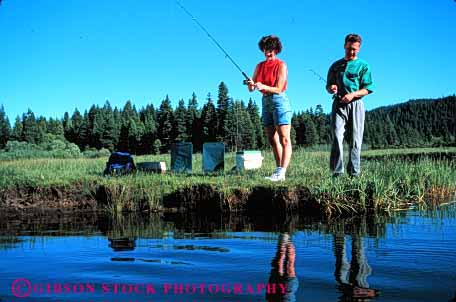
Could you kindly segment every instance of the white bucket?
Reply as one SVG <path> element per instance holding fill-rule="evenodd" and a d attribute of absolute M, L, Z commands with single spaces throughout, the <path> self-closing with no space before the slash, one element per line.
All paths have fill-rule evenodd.
<path fill-rule="evenodd" d="M 166 163 L 164 162 L 141 162 L 136 165 L 138 170 L 145 172 L 162 173 L 166 173 Z"/>
<path fill-rule="evenodd" d="M 263 159 L 264 159 L 261 154 L 261 151 L 251 150 L 247 150 L 245 151 L 241 151 L 236 153 L 236 168 L 239 170 L 250 170 L 257 169 L 261 168 Z"/>

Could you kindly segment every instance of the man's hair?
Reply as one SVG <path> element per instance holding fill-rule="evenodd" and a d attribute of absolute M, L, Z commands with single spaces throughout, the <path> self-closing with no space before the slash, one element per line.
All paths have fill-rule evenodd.
<path fill-rule="evenodd" d="M 261 38 L 258 44 L 259 47 L 261 51 L 269 50 L 269 51 L 273 50 L 277 53 L 276 54 L 280 53 L 282 49 L 282 45 L 279 38 L 276 36 L 272 35 L 268 35 Z"/>
<path fill-rule="evenodd" d="M 357 34 L 351 33 L 352 34 L 348 34 L 345 38 L 345 44 L 349 42 L 352 43 L 359 42 L 361 45 L 362 41 L 361 36 Z"/>

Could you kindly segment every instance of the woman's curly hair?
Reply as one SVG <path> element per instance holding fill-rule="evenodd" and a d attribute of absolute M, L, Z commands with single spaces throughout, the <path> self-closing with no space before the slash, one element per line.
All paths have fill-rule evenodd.
<path fill-rule="evenodd" d="M 277 53 L 276 54 L 280 53 L 282 49 L 282 45 L 279 38 L 276 36 L 272 35 L 268 35 L 261 38 L 258 44 L 259 47 L 262 52 L 266 51 L 264 50 L 269 50 L 269 51 L 273 50 Z"/>

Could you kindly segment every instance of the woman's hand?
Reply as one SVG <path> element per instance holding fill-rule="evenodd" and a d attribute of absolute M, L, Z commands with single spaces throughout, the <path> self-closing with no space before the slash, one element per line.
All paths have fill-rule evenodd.
<path fill-rule="evenodd" d="M 255 83 L 255 88 L 259 90 L 260 91 L 266 90 L 264 89 L 267 87 L 269 87 L 260 82 L 256 82 L 258 83 Z"/>
<path fill-rule="evenodd" d="M 251 92 L 255 90 L 255 85 L 254 81 L 250 79 L 250 81 L 249 79 L 246 83 L 249 91 Z"/>

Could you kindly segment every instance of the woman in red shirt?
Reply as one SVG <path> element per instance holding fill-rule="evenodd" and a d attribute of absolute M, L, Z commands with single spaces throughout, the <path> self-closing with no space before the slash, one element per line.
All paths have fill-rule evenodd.
<path fill-rule="evenodd" d="M 258 44 L 260 49 L 265 54 L 265 61 L 260 62 L 256 67 L 253 77 L 248 83 L 248 87 L 249 91 L 259 90 L 263 95 L 262 100 L 262 120 L 269 142 L 272 147 L 276 163 L 276 168 L 272 175 L 266 178 L 272 181 L 276 181 L 285 180 L 285 174 L 291 158 L 292 150 L 290 135 L 292 114 L 290 104 L 287 97 L 284 93 L 287 87 L 287 67 L 284 61 L 278 59 L 276 55 L 282 51 L 282 45 L 278 37 L 272 35 L 268 35 L 261 38 Z"/>

